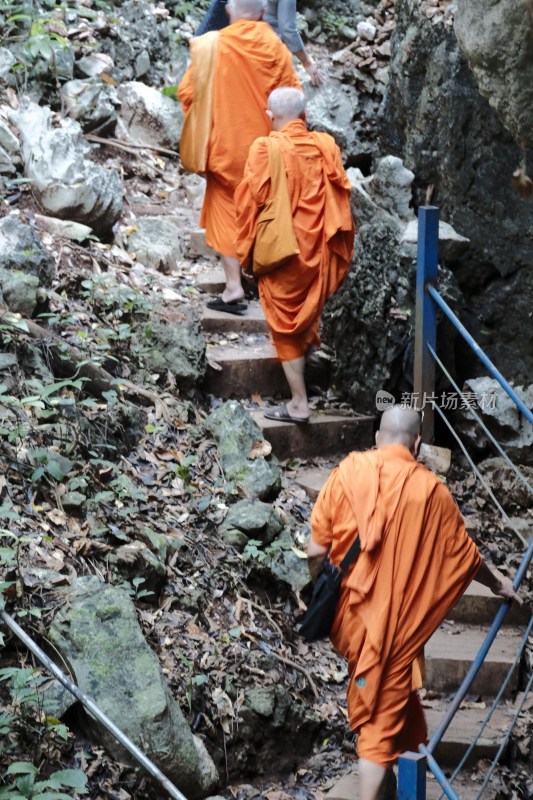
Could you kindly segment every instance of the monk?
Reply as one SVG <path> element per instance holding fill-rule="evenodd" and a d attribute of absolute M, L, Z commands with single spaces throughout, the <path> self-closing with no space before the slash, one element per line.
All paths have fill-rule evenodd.
<path fill-rule="evenodd" d="M 293 225 L 300 252 L 278 268 L 258 278 L 259 295 L 277 353 L 282 364 L 291 394 L 290 402 L 264 412 L 268 418 L 301 424 L 309 421 L 309 409 L 304 374 L 306 358 L 320 342 L 318 326 L 324 304 L 344 278 L 352 257 L 354 244 L 354 226 L 350 206 L 350 184 L 343 167 L 340 152 L 332 137 L 325 133 L 309 132 L 306 126 L 305 97 L 299 89 L 283 87 L 273 91 L 268 100 L 268 110 L 274 131 L 270 135 L 282 151 L 291 203 Z M 237 252 L 243 267 L 249 267 L 252 261 L 258 216 L 272 192 L 266 138 L 258 138 L 251 147 L 243 179 L 234 195 L 237 208 Z"/>
<path fill-rule="evenodd" d="M 263 0 L 230 0 L 226 6 L 231 24 L 219 32 L 215 67 L 211 133 L 209 138 L 206 177 L 207 187 L 199 225 L 206 228 L 206 243 L 221 255 L 226 279 L 226 286 L 221 296 L 207 305 L 219 310 L 240 314 L 246 309 L 239 262 L 235 249 L 236 221 L 235 217 L 234 192 L 243 175 L 250 146 L 257 137 L 269 135 L 271 124 L 266 112 L 268 96 L 273 89 L 281 85 L 299 86 L 290 52 L 267 23 L 261 21 L 265 9 Z M 193 68 L 189 67 L 178 89 L 178 95 L 186 116 L 194 99 L 195 77 Z"/>
<path fill-rule="evenodd" d="M 331 475 L 319 495 L 312 514 L 308 561 L 312 579 L 316 578 L 328 552 L 333 563 L 338 564 L 358 534 L 362 550 L 342 582 L 340 599 L 330 638 L 338 652 L 348 660 L 349 677 L 348 698 L 349 720 L 358 737 L 360 800 L 394 797 L 393 765 L 402 751 L 416 751 L 427 739 L 427 728 L 416 690 L 421 687 L 422 648 L 474 578 L 490 588 L 494 594 L 522 603 L 510 580 L 487 566 L 467 533 L 460 512 L 443 482 L 416 461 L 420 440 L 420 413 L 410 408 L 394 405 L 383 414 L 376 440 L 377 450 L 351 453 Z"/>

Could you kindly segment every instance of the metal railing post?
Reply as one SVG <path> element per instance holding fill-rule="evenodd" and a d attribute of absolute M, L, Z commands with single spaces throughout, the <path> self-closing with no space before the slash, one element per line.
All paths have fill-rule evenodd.
<path fill-rule="evenodd" d="M 418 233 L 415 328 L 414 373 L 414 390 L 417 408 L 424 408 L 424 419 L 422 425 L 422 440 L 428 444 L 433 440 L 434 424 L 433 402 L 427 400 L 434 397 L 435 383 L 435 366 L 434 361 L 426 345 L 428 342 L 436 351 L 436 308 L 426 291 L 428 283 L 435 285 L 437 281 L 438 262 L 439 210 L 436 206 L 427 206 L 418 208 Z"/>
<path fill-rule="evenodd" d="M 398 800 L 426 800 L 426 757 L 420 753 L 408 752 L 404 752 L 398 760 Z"/>

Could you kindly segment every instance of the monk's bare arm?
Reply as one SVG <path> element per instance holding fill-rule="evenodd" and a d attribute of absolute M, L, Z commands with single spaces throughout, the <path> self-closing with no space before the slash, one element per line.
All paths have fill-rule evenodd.
<path fill-rule="evenodd" d="M 490 568 L 483 560 L 474 579 L 483 584 L 495 594 L 507 600 L 513 600 L 522 605 L 523 601 L 519 594 L 515 591 L 511 580 L 500 573 L 495 569 Z"/>
<path fill-rule="evenodd" d="M 318 577 L 323 563 L 326 558 L 329 551 L 329 548 L 318 544 L 311 539 L 307 547 L 307 559 L 309 572 L 313 583 L 315 583 Z"/>

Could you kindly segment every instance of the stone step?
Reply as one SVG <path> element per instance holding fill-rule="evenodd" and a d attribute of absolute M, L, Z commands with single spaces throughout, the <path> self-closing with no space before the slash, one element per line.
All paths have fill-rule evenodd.
<path fill-rule="evenodd" d="M 257 333 L 268 334 L 268 326 L 262 309 L 259 301 L 254 300 L 247 301 L 247 310 L 241 315 L 237 315 L 210 309 L 205 305 L 203 306 L 200 317 L 201 327 L 206 332 L 210 332 L 225 333 L 229 332 L 242 333 Z"/>
<path fill-rule="evenodd" d="M 210 267 L 210 268 L 199 270 L 195 282 L 198 288 L 209 294 L 218 295 L 225 289 L 225 275 L 222 267 Z"/>
<path fill-rule="evenodd" d="M 457 765 L 479 732 L 490 707 L 491 701 L 484 703 L 467 703 L 467 707 L 461 707 L 457 712 L 442 740 L 435 750 L 435 756 L 440 765 Z M 500 746 L 503 737 L 511 722 L 512 716 L 512 711 L 508 706 L 499 704 L 496 708 L 468 758 L 466 764 L 471 765 L 481 758 L 493 758 Z M 424 708 L 430 736 L 437 730 L 443 719 L 447 708 L 447 704 L 443 703 L 436 707 Z"/>
<path fill-rule="evenodd" d="M 321 455 L 336 454 L 341 458 L 353 449 L 359 450 L 369 448 L 372 436 L 374 417 L 361 415 L 343 416 L 330 413 L 314 412 L 309 423 L 305 425 L 298 425 L 266 419 L 263 415 L 263 409 L 252 410 L 252 415 L 262 430 L 264 438 L 272 444 L 274 454 L 282 460 L 294 457 L 309 458 Z"/>
<path fill-rule="evenodd" d="M 240 399 L 250 397 L 255 394 L 271 397 L 287 396 L 288 388 L 281 365 L 277 359 L 273 345 L 267 342 L 256 344 L 216 345 L 207 347 L 207 357 L 209 362 L 214 362 L 217 366 L 208 365 L 204 386 L 207 391 L 223 399 L 235 398 Z"/>
<path fill-rule="evenodd" d="M 487 628 L 478 626 L 446 622 L 434 634 L 425 646 L 425 670 L 424 685 L 426 689 L 442 693 L 454 692 L 459 686 L 478 652 L 487 632 Z M 503 681 L 516 656 L 522 637 L 520 628 L 501 628 L 481 667 L 470 689 L 470 694 L 491 697 L 498 692 Z M 518 687 L 518 669 L 515 669 L 507 687 L 505 697 Z"/>

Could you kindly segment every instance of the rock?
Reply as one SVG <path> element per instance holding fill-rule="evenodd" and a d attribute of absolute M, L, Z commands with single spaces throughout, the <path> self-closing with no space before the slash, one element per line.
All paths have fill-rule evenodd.
<path fill-rule="evenodd" d="M 55 235 L 75 241 L 82 242 L 86 240 L 92 233 L 92 229 L 88 226 L 68 220 L 64 220 L 48 217 L 36 213 L 35 219 L 42 229 L 53 235 Z"/>
<path fill-rule="evenodd" d="M 7 270 L 16 270 L 36 276 L 43 285 L 50 285 L 55 275 L 55 269 L 53 261 L 44 249 L 35 231 L 32 227 L 21 222 L 17 215 L 12 214 L 0 219 L 0 268 Z"/>
<path fill-rule="evenodd" d="M 97 52 L 83 57 L 77 60 L 75 63 L 76 70 L 85 77 L 92 78 L 100 76 L 103 72 L 109 74 L 113 71 L 114 65 L 113 59 L 105 53 L 101 52 Z"/>
<path fill-rule="evenodd" d="M 474 408 L 492 434 L 496 438 L 511 460 L 517 463 L 533 465 L 533 426 L 526 420 L 512 400 L 495 379 L 488 377 L 466 380 L 463 391 L 469 404 Z M 475 449 L 480 449 L 489 445 L 489 439 L 466 408 L 461 408 L 457 428 Z M 528 409 L 533 408 L 533 385 L 526 387 L 510 385 Z"/>
<path fill-rule="evenodd" d="M 12 175 L 16 173 L 17 169 L 15 162 L 11 156 L 0 146 L 0 175 Z"/>
<path fill-rule="evenodd" d="M 25 273 L 18 270 L 7 270 L 0 267 L 0 292 L 3 296 L 4 300 L 10 311 L 14 313 L 18 313 L 26 317 L 31 318 L 35 311 L 38 302 L 37 291 L 39 284 L 39 280 L 36 276 Z"/>
<path fill-rule="evenodd" d="M 95 78 L 91 79 L 75 80 L 69 81 L 62 86 L 60 91 L 67 114 L 73 119 L 80 123 L 84 131 L 90 131 L 97 128 L 100 134 L 113 128 L 116 122 L 117 116 L 115 108 L 118 104 L 115 88 Z"/>
<path fill-rule="evenodd" d="M 293 699 L 290 692 L 285 686 L 278 684 L 246 689 L 244 693 L 244 701 L 239 712 L 239 724 L 227 744 L 229 772 L 228 776 L 232 781 L 245 774 L 267 774 L 269 764 L 276 763 L 276 768 L 281 773 L 290 771 L 310 751 L 314 739 L 319 735 L 321 724 L 320 718 L 310 707 Z M 277 667 L 277 660 L 265 656 L 264 668 Z"/>
<path fill-rule="evenodd" d="M 354 124 L 354 119 L 359 107 L 359 98 L 357 90 L 352 86 L 340 82 L 331 76 L 326 83 L 315 89 L 311 87 L 307 93 L 307 118 L 309 127 L 314 130 L 326 132 L 333 136 L 342 151 L 345 160 L 361 151 L 357 128 Z"/>
<path fill-rule="evenodd" d="M 143 50 L 135 59 L 135 77 L 140 78 L 148 73 L 150 66 L 150 57 L 147 51 Z"/>
<path fill-rule="evenodd" d="M 248 536 L 240 530 L 232 528 L 221 527 L 220 532 L 224 540 L 227 545 L 236 549 L 237 551 L 242 552 L 248 543 Z"/>
<path fill-rule="evenodd" d="M 16 62 L 16 59 L 9 49 L 0 47 L 0 78 L 4 80 L 9 73 Z"/>
<path fill-rule="evenodd" d="M 470 240 L 456 232 L 452 226 L 445 222 L 439 220 L 439 258 L 446 262 L 455 261 L 467 250 Z M 407 225 L 401 238 L 402 249 L 402 253 L 416 258 L 418 238 L 418 219 L 410 221 Z"/>
<path fill-rule="evenodd" d="M 164 585 L 166 578 L 166 569 L 164 564 L 143 542 L 133 541 L 123 545 L 109 555 L 109 563 L 116 567 L 120 575 L 129 582 L 142 575 L 143 581 L 138 587 L 140 591 L 152 592 L 152 599 L 156 601 Z"/>
<path fill-rule="evenodd" d="M 377 30 L 375 24 L 369 21 L 362 21 L 357 24 L 357 35 L 363 39 L 367 41 L 372 41 L 376 38 Z"/>
<path fill-rule="evenodd" d="M 101 710 L 110 717 L 187 796 L 198 797 L 207 795 L 216 783 L 216 771 L 203 746 L 196 741 L 178 705 L 172 697 L 163 677 L 156 657 L 145 641 L 137 621 L 135 609 L 127 592 L 103 583 L 93 576 L 74 579 L 70 588 L 64 591 L 65 602 L 53 621 L 49 633 L 50 639 L 68 663 L 80 688 L 90 696 Z M 103 726 L 87 716 L 88 724 L 113 758 L 137 766 L 132 757 Z"/>
<path fill-rule="evenodd" d="M 451 451 L 446 448 L 428 444 L 422 442 L 417 460 L 437 475 L 447 475 L 451 467 Z"/>
<path fill-rule="evenodd" d="M 189 174 L 185 174 L 182 179 L 183 186 L 189 205 L 195 210 L 200 210 L 203 204 L 206 188 L 206 179 L 199 175 Z"/>
<path fill-rule="evenodd" d="M 107 233 L 117 220 L 122 208 L 122 188 L 118 173 L 94 163 L 87 158 L 91 148 L 83 138 L 80 124 L 70 119 L 62 120 L 60 128 L 52 128 L 50 110 L 23 98 L 17 111 L 10 111 L 10 119 L 18 127 L 23 145 L 23 156 L 26 176 L 31 178 L 33 191 L 42 208 L 52 216 L 76 221 L 89 226 L 99 235 Z"/>
<path fill-rule="evenodd" d="M 236 529 L 246 535 L 247 538 L 260 540 L 264 544 L 269 544 L 280 534 L 283 528 L 283 524 L 276 511 L 271 505 L 257 500 L 244 499 L 231 506 L 224 521 L 219 530 L 223 536 L 227 530 Z"/>
<path fill-rule="evenodd" d="M 143 357 L 144 361 L 151 373 L 166 374 L 167 370 L 175 377 L 180 388 L 189 388 L 201 380 L 205 374 L 206 366 L 205 352 L 206 344 L 198 322 L 187 317 L 187 311 L 179 314 L 180 318 L 170 322 L 165 318 L 154 315 L 144 329 L 136 331 L 136 337 L 141 336 L 144 352 Z"/>
<path fill-rule="evenodd" d="M 404 237 L 407 226 L 416 221 L 413 210 L 410 206 L 412 195 L 411 186 L 415 175 L 403 166 L 402 160 L 392 156 L 387 156 L 380 159 L 377 163 L 375 172 L 371 176 L 364 177 L 358 169 L 350 168 L 347 173 L 352 185 L 351 205 L 357 227 L 367 224 L 375 224 L 379 222 L 395 227 L 400 235 Z M 416 251 L 407 253 L 411 257 L 416 257 Z"/>
<path fill-rule="evenodd" d="M 296 593 L 301 591 L 310 581 L 310 577 L 307 563 L 307 559 L 301 558 L 290 549 L 282 549 L 272 560 L 270 564 L 270 569 L 273 575 L 286 584 Z"/>
<path fill-rule="evenodd" d="M 18 139 L 7 125 L 0 118 L 0 147 L 4 149 L 12 158 L 19 159 L 20 147 Z"/>
<path fill-rule="evenodd" d="M 242 489 L 248 498 L 257 498 L 261 500 L 270 500 L 279 493 L 281 486 L 281 473 L 276 460 L 272 457 L 250 460 L 248 456 L 254 443 L 263 438 L 261 431 L 250 415 L 238 401 L 232 400 L 224 403 L 209 415 L 205 424 L 216 440 L 221 458 L 226 480 L 234 483 Z"/>
<path fill-rule="evenodd" d="M 533 148 L 533 17 L 530 0 L 502 0 L 488 5 L 484 0 L 457 0 L 454 16 L 454 29 L 460 46 L 467 59 L 481 93 L 488 101 L 506 127 L 522 147 Z"/>
<path fill-rule="evenodd" d="M 157 145 L 177 149 L 183 124 L 183 116 L 180 104 L 172 99 L 162 95 L 159 91 L 140 82 L 128 82 L 119 86 L 117 92 L 121 105 L 118 115 L 120 132 L 124 132 L 126 136 L 136 143 L 149 145 Z"/>
<path fill-rule="evenodd" d="M 78 508 L 82 506 L 87 499 L 85 495 L 80 492 L 76 491 L 72 491 L 64 493 L 61 498 L 61 502 L 64 508 Z"/>
<path fill-rule="evenodd" d="M 128 237 L 126 245 L 128 252 L 135 255 L 137 261 L 147 266 L 163 272 L 170 272 L 175 269 L 182 254 L 180 240 L 182 233 L 182 222 L 179 217 L 163 216 L 139 217 L 136 223 L 136 229 Z"/>

